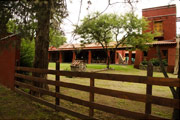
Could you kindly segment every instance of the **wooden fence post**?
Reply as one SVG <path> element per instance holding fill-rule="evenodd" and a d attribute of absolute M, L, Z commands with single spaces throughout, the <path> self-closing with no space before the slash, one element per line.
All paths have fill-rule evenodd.
<path fill-rule="evenodd" d="M 90 92 L 90 96 L 89 96 L 90 103 L 93 103 L 94 102 L 94 92 L 92 91 Z M 94 114 L 94 110 L 93 107 L 89 107 L 89 115 L 90 117 L 93 117 Z M 94 78 L 90 78 L 90 86 L 92 88 L 94 87 Z M 91 90 L 93 90 L 91 89 Z"/>
<path fill-rule="evenodd" d="M 58 70 L 59 72 L 60 68 L 60 62 L 58 60 L 56 63 L 56 70 Z M 60 102 L 59 98 L 56 97 L 55 104 L 58 105 L 60 104 Z M 60 91 L 60 87 L 58 86 L 56 86 L 55 90 L 58 94 Z M 60 81 L 60 76 L 58 75 L 56 75 L 56 81 Z"/>
<path fill-rule="evenodd" d="M 149 115 L 151 114 L 151 107 L 152 109 L 151 104 L 148 99 L 150 98 L 147 96 L 151 96 L 152 94 L 152 85 L 148 85 L 147 83 L 146 89 L 147 101 L 146 99 L 145 112 L 148 116 Z M 147 73 L 147 80 L 148 78 L 148 77 L 152 77 L 153 75 L 153 66 L 151 62 L 148 62 Z"/>

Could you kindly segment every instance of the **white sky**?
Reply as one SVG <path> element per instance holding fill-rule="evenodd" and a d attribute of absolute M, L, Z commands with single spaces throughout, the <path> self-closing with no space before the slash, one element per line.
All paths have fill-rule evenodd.
<path fill-rule="evenodd" d="M 72 36 L 73 26 L 73 24 L 78 24 L 76 23 L 80 24 L 80 20 L 78 23 L 78 19 L 80 6 L 80 2 L 81 0 L 67 0 L 67 5 L 69 13 L 69 17 L 68 15 L 67 19 L 64 19 L 64 23 L 62 26 L 63 29 L 67 38 L 67 42 L 70 43 L 76 43 L 79 41 L 74 40 Z M 170 4 L 176 4 L 177 17 L 180 17 L 180 0 L 138 0 L 139 2 L 135 4 L 134 3 L 136 13 L 141 17 L 142 15 L 142 9 L 147 8 L 162 6 Z M 89 14 L 97 11 L 102 12 L 106 8 L 108 4 L 108 0 L 91 0 L 92 4 L 90 5 L 88 10 L 86 9 L 88 6 L 87 1 L 89 0 L 82 0 L 83 1 L 81 9 L 80 19 L 81 20 L 87 15 Z M 123 3 L 120 3 L 109 6 L 105 13 L 113 13 L 122 14 L 130 10 L 130 6 L 127 4 Z M 180 22 L 178 22 L 177 25 L 177 33 L 180 34 Z M 118 2 L 122 2 L 125 0 L 111 0 L 111 3 Z"/>

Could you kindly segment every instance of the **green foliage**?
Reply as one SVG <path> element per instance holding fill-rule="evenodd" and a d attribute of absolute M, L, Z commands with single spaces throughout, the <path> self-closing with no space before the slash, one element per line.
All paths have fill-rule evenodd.
<path fill-rule="evenodd" d="M 86 43 L 91 43 L 96 42 L 94 43 L 99 43 L 101 44 L 103 48 L 107 46 L 112 39 L 111 24 L 112 20 L 111 22 L 111 15 L 107 14 L 101 15 L 99 17 L 95 18 L 94 17 L 99 15 L 98 11 L 97 13 L 95 13 L 91 15 L 89 15 L 83 19 L 82 24 L 80 26 L 76 26 L 76 29 L 74 30 L 75 34 L 81 35 L 79 36 L 82 38 L 81 42 L 85 44 Z"/>
<path fill-rule="evenodd" d="M 53 46 L 57 48 L 58 47 L 61 45 L 64 45 L 62 44 L 66 43 L 66 37 L 63 36 L 61 32 L 60 34 L 60 31 L 58 31 L 52 28 L 50 28 L 50 46 Z"/>
<path fill-rule="evenodd" d="M 35 47 L 34 49 L 35 44 L 34 41 L 33 41 L 22 39 L 21 41 L 20 56 L 20 66 L 32 67 L 33 65 L 34 58 L 35 52 Z"/>
<path fill-rule="evenodd" d="M 158 58 L 154 58 L 149 61 L 155 66 L 160 66 L 160 62 Z M 162 62 L 164 66 L 168 66 L 168 64 L 167 59 L 163 59 Z M 143 65 L 148 65 L 148 61 L 145 60 L 140 63 Z"/>
<path fill-rule="evenodd" d="M 76 28 L 74 32 L 79 35 L 82 39 L 81 41 L 84 43 L 90 43 L 94 42 L 99 43 L 103 46 L 108 45 L 110 41 L 116 41 L 116 46 L 115 44 L 116 49 L 119 45 L 123 45 L 130 46 L 134 49 L 138 48 L 142 50 L 148 50 L 146 49 L 150 46 L 145 43 L 151 43 L 154 39 L 154 34 L 153 34 L 149 32 L 142 32 L 147 30 L 148 23 L 144 18 L 140 19 L 133 13 L 126 13 L 125 15 L 109 14 L 104 14 L 97 17 L 94 17 L 100 14 L 99 13 L 95 13 L 93 14 L 88 16 L 84 18 L 81 25 L 80 26 L 76 26 Z"/>
<path fill-rule="evenodd" d="M 148 63 L 149 62 L 145 60 L 140 63 L 143 65 L 147 65 Z"/>

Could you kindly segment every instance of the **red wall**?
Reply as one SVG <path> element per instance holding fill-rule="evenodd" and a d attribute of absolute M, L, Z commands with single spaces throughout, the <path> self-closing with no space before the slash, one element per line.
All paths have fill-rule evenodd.
<path fill-rule="evenodd" d="M 176 48 L 169 48 L 168 51 L 168 72 L 172 72 L 170 73 L 174 72 L 175 62 L 176 52 Z"/>
<path fill-rule="evenodd" d="M 167 71 L 173 73 L 175 64 L 176 49 L 176 45 L 161 45 L 160 47 L 161 55 L 162 59 L 166 59 L 166 56 L 163 56 L 162 50 L 167 50 L 168 54 L 167 58 L 168 60 L 168 66 Z M 146 57 L 144 56 L 142 51 L 138 50 L 136 50 L 136 53 L 134 66 L 135 68 L 139 68 L 139 64 L 144 60 L 148 60 L 147 61 L 153 58 L 157 58 L 156 46 L 149 48 L 148 53 Z"/>
<path fill-rule="evenodd" d="M 163 39 L 161 40 L 174 40 L 175 42 L 176 34 L 176 7 L 175 5 L 172 5 L 168 6 L 164 6 L 152 8 L 144 9 L 143 8 L 142 15 L 149 20 L 149 29 L 146 31 L 144 32 L 153 32 L 153 26 L 155 21 L 162 21 L 163 27 Z M 176 45 L 172 45 L 164 44 L 165 45 L 160 45 L 160 47 L 162 58 L 167 58 L 168 60 L 168 72 L 173 72 L 174 70 L 175 63 L 175 59 Z M 146 55 L 145 57 L 142 52 L 138 50 L 136 52 L 136 56 L 134 66 L 136 68 L 138 68 L 142 60 L 149 60 L 153 58 L 157 58 L 156 50 L 156 46 L 152 46 L 154 47 L 149 48 L 147 57 Z M 163 50 L 167 50 L 168 52 L 168 56 L 163 56 L 162 51 Z"/>
<path fill-rule="evenodd" d="M 153 25 L 154 21 L 162 21 L 163 23 L 164 40 L 172 40 L 176 38 L 176 6 L 174 5 L 169 5 L 171 6 L 154 7 L 156 8 L 143 9 L 142 14 L 144 17 L 148 18 L 149 22 L 150 20 L 149 26 L 149 28 L 148 32 L 153 31 Z"/>
<path fill-rule="evenodd" d="M 9 88 L 13 89 L 14 87 L 14 77 L 15 67 L 16 59 L 17 61 L 20 57 L 20 53 L 18 49 L 19 48 L 18 46 L 20 45 L 20 41 L 18 37 L 14 36 L 15 37 L 12 37 L 8 39 L 1 41 L 0 42 L 0 84 L 1 84 Z"/>
<path fill-rule="evenodd" d="M 141 50 L 137 49 L 136 52 L 134 66 L 135 68 L 139 68 L 139 64 L 143 61 L 143 52 Z"/>

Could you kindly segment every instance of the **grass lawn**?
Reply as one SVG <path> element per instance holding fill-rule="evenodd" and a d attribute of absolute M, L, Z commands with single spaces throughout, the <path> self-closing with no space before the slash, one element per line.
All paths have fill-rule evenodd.
<path fill-rule="evenodd" d="M 10 90 L 0 85 L 0 119 L 54 119 L 63 120 L 65 119 L 58 114 L 58 113 L 53 110 L 41 105 L 37 103 L 32 102 L 31 100 L 26 98 L 26 97 L 21 96 Z"/>
<path fill-rule="evenodd" d="M 123 109 L 129 110 L 131 111 L 140 112 L 144 113 L 145 109 L 145 104 L 141 102 L 137 102 L 129 100 L 122 99 L 96 94 L 95 95 L 95 102 L 98 103 Z M 147 85 L 134 83 L 120 82 L 95 79 L 95 86 L 98 87 L 105 88 L 122 91 L 144 94 L 145 94 L 146 90 L 146 86 Z M 114 70 L 102 71 L 103 73 L 124 74 L 135 75 L 146 76 L 147 72 L 143 70 L 134 69 L 132 65 L 110 65 L 110 67 Z M 171 118 L 172 113 L 173 109 L 172 108 L 164 107 L 156 105 L 152 105 L 152 113 L 153 115 L 167 118 Z M 81 91 L 65 88 L 61 87 L 61 93 L 70 96 L 83 99 L 88 101 L 89 97 L 89 93 Z M 172 95 L 168 87 L 154 86 L 153 87 L 153 95 L 155 96 L 159 96 L 163 97 L 172 98 Z M 61 105 L 72 110 L 77 111 L 84 114 L 88 114 L 88 108 L 62 100 L 61 101 Z M 90 83 L 88 78 L 70 78 L 62 76 L 61 77 L 61 81 L 89 86 Z M 106 120 L 112 119 L 115 120 L 124 119 L 128 119 L 126 118 L 117 116 L 100 111 L 95 111 L 95 117 Z M 87 71 L 92 71 L 94 70 L 106 68 L 106 65 L 91 64 L 87 64 Z M 60 69 L 63 70 L 70 70 L 70 64 L 64 64 L 64 63 L 60 65 Z M 154 76 L 157 77 L 163 77 L 163 74 L 159 72 L 154 72 Z M 43 98 L 51 102 L 54 102 L 54 98 L 46 96 Z M 55 64 L 50 62 L 49 67 L 51 69 L 55 69 Z M 48 79 L 52 79 L 52 80 L 56 79 L 54 75 L 48 75 Z M 171 78 L 176 78 L 177 76 L 172 74 L 168 74 Z M 54 86 L 50 86 L 50 90 L 55 91 L 55 90 Z"/>

